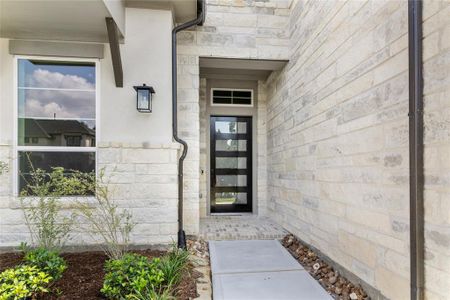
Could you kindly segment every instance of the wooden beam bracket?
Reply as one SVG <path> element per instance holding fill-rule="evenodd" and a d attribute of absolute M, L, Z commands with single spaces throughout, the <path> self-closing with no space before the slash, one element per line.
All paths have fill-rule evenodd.
<path fill-rule="evenodd" d="M 107 28 L 111 54 L 113 68 L 115 80 L 116 87 L 123 87 L 123 71 L 120 52 L 119 39 L 119 32 L 116 24 L 113 18 L 107 17 L 105 19 Z"/>

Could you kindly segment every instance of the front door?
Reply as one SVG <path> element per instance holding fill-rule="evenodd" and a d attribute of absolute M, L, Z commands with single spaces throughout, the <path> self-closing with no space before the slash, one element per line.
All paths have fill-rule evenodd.
<path fill-rule="evenodd" d="M 252 117 L 222 116 L 212 116 L 210 120 L 211 168 L 210 176 L 211 188 L 211 213 L 226 213 L 252 212 Z"/>

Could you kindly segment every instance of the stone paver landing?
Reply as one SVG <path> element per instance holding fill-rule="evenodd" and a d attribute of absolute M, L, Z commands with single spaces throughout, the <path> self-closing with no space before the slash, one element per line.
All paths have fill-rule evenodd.
<path fill-rule="evenodd" d="M 277 240 L 243 240 L 239 241 L 209 241 L 212 278 L 213 282 L 213 295 L 215 300 L 250 300 L 254 299 L 281 300 L 299 299 L 304 300 L 331 300 L 331 297 L 320 285 L 288 252 Z"/>
<path fill-rule="evenodd" d="M 272 220 L 266 217 L 260 217 L 249 215 L 244 215 L 240 216 L 210 216 L 206 218 L 202 218 L 200 221 L 200 237 L 208 241 L 211 240 L 246 240 L 257 239 L 261 240 L 266 239 L 282 239 L 288 232 L 283 229 L 282 227 Z"/>

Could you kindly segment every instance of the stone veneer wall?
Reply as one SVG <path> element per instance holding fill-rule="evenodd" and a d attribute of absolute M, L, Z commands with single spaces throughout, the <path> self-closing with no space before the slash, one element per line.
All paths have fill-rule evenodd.
<path fill-rule="evenodd" d="M 185 164 L 184 188 L 185 198 L 185 229 L 188 234 L 199 234 L 199 216 L 206 216 L 206 198 L 206 178 L 199 172 L 207 165 L 200 165 L 202 154 L 206 163 L 206 152 L 201 149 L 200 124 L 201 120 L 200 101 L 199 56 L 237 58 L 272 59 L 288 59 L 288 51 L 289 37 L 286 30 L 289 18 L 291 0 L 246 1 L 238 0 L 207 0 L 207 13 L 204 25 L 182 32 L 178 34 L 178 67 L 179 135 L 189 143 L 189 149 Z M 201 192 L 202 198 L 198 198 Z"/>
<path fill-rule="evenodd" d="M 431 299 L 449 299 L 450 295 L 450 1 L 424 1 L 423 22 L 424 47 L 423 51 L 424 69 L 424 116 L 425 130 L 424 134 L 425 154 L 425 243 L 426 250 L 425 271 L 426 298 Z"/>
<path fill-rule="evenodd" d="M 206 112 L 207 108 L 206 97 L 206 90 L 207 80 L 204 78 L 200 78 L 200 91 L 199 89 L 200 96 L 199 102 L 200 108 L 200 160 L 199 162 L 200 166 L 200 170 L 204 170 L 200 174 L 199 188 L 201 197 L 200 198 L 200 218 L 206 217 L 208 213 L 208 199 L 207 174 L 207 154 L 209 144 L 207 142 L 207 128 L 209 121 Z"/>
<path fill-rule="evenodd" d="M 177 179 L 177 165 L 179 148 L 178 144 L 161 145 L 110 143 L 101 143 L 98 148 L 98 168 L 105 170 L 105 179 L 110 185 L 114 201 L 122 208 L 128 209 L 133 214 L 133 220 L 136 224 L 132 233 L 132 242 L 137 245 L 162 244 L 169 244 L 177 240 L 176 234 L 178 230 L 177 215 L 178 200 Z"/>
<path fill-rule="evenodd" d="M 290 23 L 290 62 L 282 72 L 273 75 L 267 83 L 268 97 L 268 181 L 270 214 L 286 228 L 377 289 L 386 297 L 392 299 L 409 299 L 409 168 L 408 145 L 408 78 L 407 1 L 300 1 L 292 9 Z M 449 2 L 439 1 L 425 1 L 424 15 L 425 105 L 426 238 L 426 293 L 428 299 L 447 299 L 450 286 L 449 156 L 450 134 L 450 97 Z"/>
<path fill-rule="evenodd" d="M 131 243 L 135 245 L 164 244 L 169 244 L 176 239 L 177 225 L 177 160 L 179 147 L 175 144 L 165 145 L 153 145 L 110 143 L 100 143 L 97 151 L 98 169 L 105 172 L 104 181 L 109 184 L 113 200 L 122 208 L 128 209 L 133 215 L 133 220 L 136 224 L 131 237 Z M 10 172 L 0 175 L 1 184 L 0 189 L 0 247 L 15 247 L 22 241 L 29 241 L 28 229 L 25 224 L 23 214 L 17 198 L 12 196 L 12 177 Z M 81 234 L 75 230 L 71 241 L 67 244 L 80 246 L 93 245 L 92 239 L 87 234 Z M 11 147 L 5 146 L 0 148 L 0 160 L 7 162 L 11 168 L 13 155 L 10 151 Z M 66 209 L 70 208 L 70 199 L 62 199 L 63 203 L 67 203 Z"/>
<path fill-rule="evenodd" d="M 267 194 L 268 181 L 267 146 L 267 91 L 266 86 L 263 82 L 259 81 L 258 84 L 257 128 L 257 142 L 258 152 L 256 160 L 257 168 L 257 194 L 258 216 L 267 216 L 268 197 Z"/>

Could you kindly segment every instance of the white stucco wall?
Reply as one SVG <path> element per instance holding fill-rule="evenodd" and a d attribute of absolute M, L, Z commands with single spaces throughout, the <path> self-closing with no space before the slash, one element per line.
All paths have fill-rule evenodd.
<path fill-rule="evenodd" d="M 121 51 L 124 79 L 124 88 L 115 88 L 114 78 L 110 54 L 109 45 L 106 45 L 104 58 L 101 65 L 101 124 L 100 128 L 101 134 L 100 140 L 106 142 L 149 143 L 153 144 L 160 143 L 164 144 L 172 142 L 171 123 L 171 42 L 172 16 L 170 11 L 127 8 L 126 13 L 127 26 L 125 43 L 121 45 Z M 132 86 L 144 84 L 143 83 L 154 87 L 155 91 L 152 114 L 139 113 L 136 109 L 136 93 Z"/>

